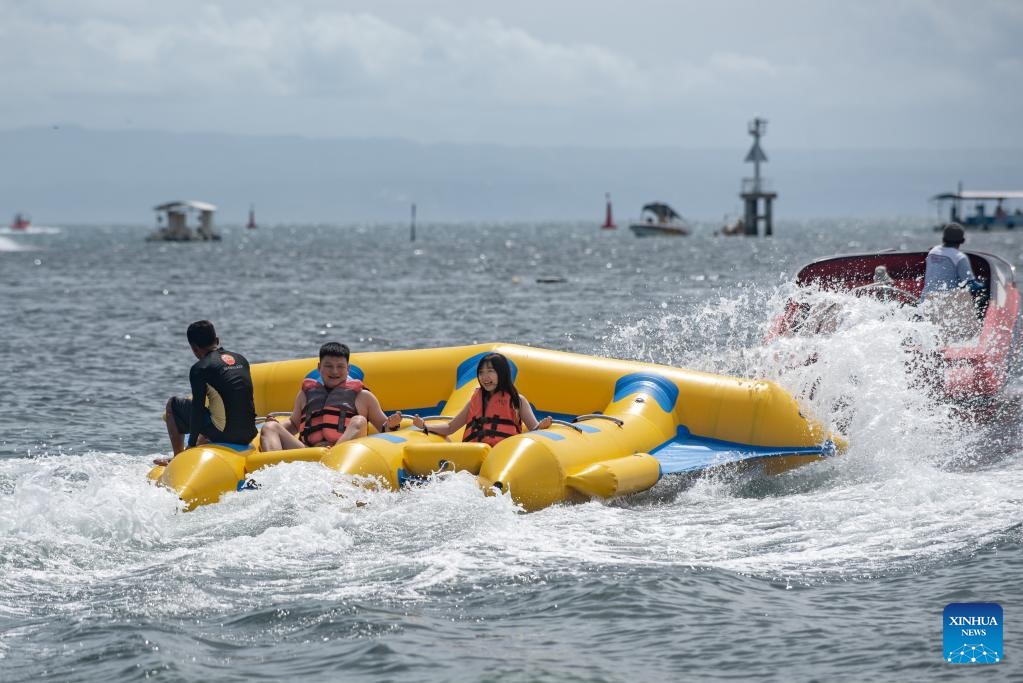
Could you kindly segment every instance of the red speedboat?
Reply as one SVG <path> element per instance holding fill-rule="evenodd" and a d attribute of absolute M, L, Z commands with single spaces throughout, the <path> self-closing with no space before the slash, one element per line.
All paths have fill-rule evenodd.
<path fill-rule="evenodd" d="M 890 252 L 832 257 L 816 261 L 802 268 L 795 277 L 799 286 L 872 297 L 898 305 L 918 306 L 920 317 L 932 321 L 942 337 L 933 367 L 938 375 L 929 378 L 937 391 L 947 399 L 962 400 L 990 398 L 998 394 L 1010 379 L 1020 353 L 1021 317 L 1021 297 L 1014 278 L 1014 267 L 998 256 L 965 250 L 976 278 L 985 284 L 984 290 L 972 295 L 964 289 L 929 295 L 924 303 L 919 301 L 924 281 L 926 252 Z M 781 335 L 829 333 L 834 330 L 828 323 L 834 318 L 806 303 L 790 301 L 768 335 L 768 339 Z"/>
<path fill-rule="evenodd" d="M 30 217 L 19 212 L 15 214 L 15 216 L 10 226 L 10 230 L 25 231 L 31 226 L 31 221 Z"/>

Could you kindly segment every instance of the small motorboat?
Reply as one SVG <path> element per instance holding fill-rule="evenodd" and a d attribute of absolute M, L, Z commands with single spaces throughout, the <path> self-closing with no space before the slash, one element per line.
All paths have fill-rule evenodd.
<path fill-rule="evenodd" d="M 794 398 L 774 382 L 736 378 L 646 363 L 602 358 L 506 344 L 488 344 L 475 346 L 352 354 L 349 376 L 366 382 L 387 413 L 420 414 L 427 421 L 458 413 L 477 389 L 477 364 L 486 353 L 499 352 L 508 357 L 517 387 L 530 398 L 538 418 L 554 417 L 551 427 L 507 437 L 495 446 L 460 442 L 460 431 L 450 439 L 415 428 L 407 416 L 398 430 L 371 434 L 333 446 L 266 452 L 257 451 L 258 438 L 250 445 L 210 444 L 184 450 L 166 466 L 153 467 L 148 478 L 176 492 L 188 508 L 216 502 L 226 493 L 245 490 L 249 476 L 262 467 L 297 461 L 313 461 L 377 487 L 395 488 L 442 471 L 467 471 L 476 476 L 485 492 L 507 493 L 527 511 L 563 502 L 621 496 L 650 489 L 665 474 L 697 474 L 716 467 L 751 461 L 769 475 L 829 456 L 845 446 L 844 440 L 805 416 Z M 304 378 L 318 377 L 316 358 L 252 365 L 256 414 L 286 415 Z"/>
<path fill-rule="evenodd" d="M 19 212 L 15 214 L 15 215 L 9 228 L 14 231 L 27 231 L 32 225 L 30 216 Z"/>
<path fill-rule="evenodd" d="M 1021 351 L 1021 297 L 1015 281 L 1014 267 L 1002 258 L 990 254 L 965 250 L 976 278 L 984 284 L 983 290 L 973 293 L 963 288 L 929 294 L 925 301 L 919 301 L 924 282 L 927 252 L 894 251 L 833 257 L 815 261 L 802 268 L 795 277 L 799 287 L 850 293 L 855 296 L 869 296 L 896 306 L 917 306 L 917 318 L 932 323 L 937 334 L 934 363 L 921 364 L 937 374 L 924 379 L 945 399 L 960 401 L 991 398 L 999 394 L 1011 377 Z M 838 303 L 828 303 L 821 309 L 805 302 L 790 301 L 769 332 L 768 340 L 781 335 L 834 333 Z"/>
<path fill-rule="evenodd" d="M 739 217 L 733 220 L 728 220 L 727 215 L 724 224 L 715 234 L 725 236 L 745 235 L 745 223 L 743 218 Z"/>
<path fill-rule="evenodd" d="M 639 221 L 630 224 L 630 230 L 638 237 L 661 236 L 685 236 L 690 234 L 690 225 L 672 207 L 662 202 L 653 202 L 643 206 Z"/>

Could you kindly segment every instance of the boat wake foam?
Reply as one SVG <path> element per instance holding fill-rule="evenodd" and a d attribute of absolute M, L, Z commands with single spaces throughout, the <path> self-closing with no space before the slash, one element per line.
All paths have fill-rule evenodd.
<path fill-rule="evenodd" d="M 5 237 L 0 236 L 0 252 L 11 252 L 32 251 L 33 247 L 21 244 Z"/>
<path fill-rule="evenodd" d="M 596 567 L 629 572 L 646 565 L 719 570 L 796 583 L 816 583 L 919 571 L 1005 542 L 1020 542 L 1019 491 L 1023 489 L 1023 454 L 1006 431 L 998 458 L 985 460 L 993 434 L 958 418 L 953 407 L 937 404 L 912 381 L 902 346 L 903 320 L 882 329 L 871 322 L 870 300 L 850 302 L 861 321 L 825 338 L 795 338 L 780 349 L 762 342 L 772 318 L 792 293 L 784 288 L 711 302 L 687 315 L 666 311 L 655 318 L 627 322 L 605 340 L 605 353 L 720 372 L 771 377 L 803 396 L 806 409 L 833 423 L 845 418 L 851 447 L 844 455 L 771 477 L 727 469 L 688 480 L 665 480 L 649 492 L 614 501 L 555 506 L 523 515 L 507 495 L 485 496 L 472 476 L 462 473 L 435 475 L 411 490 L 367 490 L 315 462 L 272 466 L 254 475 L 261 488 L 228 494 L 221 503 L 184 514 L 173 493 L 145 482 L 150 456 L 115 453 L 58 454 L 0 460 L 0 555 L 9 584 L 0 600 L 0 612 L 70 614 L 93 604 L 115 605 L 129 617 L 161 614 L 189 619 L 200 613 L 244 613 L 248 606 L 337 598 L 415 600 L 469 584 L 496 587 L 540 581 L 551 575 L 585 577 Z M 792 353 L 818 353 L 814 367 L 789 363 Z M 208 581 L 209 576 L 237 577 L 229 581 Z M 159 600 L 150 591 L 154 581 L 160 584 Z"/>

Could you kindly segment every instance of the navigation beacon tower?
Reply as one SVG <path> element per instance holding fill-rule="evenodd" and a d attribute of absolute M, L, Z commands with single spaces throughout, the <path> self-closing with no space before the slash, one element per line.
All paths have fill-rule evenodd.
<path fill-rule="evenodd" d="M 762 178 L 760 172 L 760 164 L 768 160 L 760 145 L 760 138 L 766 134 L 767 120 L 757 117 L 747 125 L 749 133 L 755 140 L 744 162 L 754 164 L 754 178 L 742 178 L 741 197 L 744 201 L 744 231 L 746 235 L 758 236 L 759 232 L 759 223 L 763 219 L 765 236 L 771 236 L 773 232 L 773 221 L 772 202 L 777 197 L 777 193 L 770 191 L 768 180 Z M 760 213 L 760 203 L 763 199 L 763 213 Z"/>

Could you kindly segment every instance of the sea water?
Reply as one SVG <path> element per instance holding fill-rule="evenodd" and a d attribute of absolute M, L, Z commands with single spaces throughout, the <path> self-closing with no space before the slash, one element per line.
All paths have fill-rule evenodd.
<path fill-rule="evenodd" d="M 226 228 L 219 244 L 145 243 L 144 228 L 85 226 L 45 234 L 4 236 L 0 249 L 0 680 L 277 680 L 466 681 L 812 680 L 845 681 L 1018 680 L 1023 673 L 1023 462 L 1016 385 L 983 421 L 931 399 L 911 371 L 905 339 L 927 343 L 927 326 L 868 300 L 846 300 L 847 315 L 834 335 L 763 341 L 772 321 L 792 294 L 791 277 L 801 264 L 818 257 L 887 248 L 927 248 L 937 239 L 924 220 L 781 223 L 772 239 L 714 237 L 708 228 L 684 239 L 641 239 L 583 224 L 420 225 L 414 244 L 399 225 L 282 225 L 250 231 Z M 729 470 L 689 479 L 667 479 L 648 492 L 621 500 L 557 506 L 525 515 L 508 497 L 485 497 L 467 474 L 441 474 L 415 490 L 360 492 L 318 464 L 295 463 L 261 471 L 261 489 L 228 495 L 221 503 L 183 514 L 174 495 L 146 483 L 150 460 L 168 452 L 161 411 L 168 395 L 188 392 L 186 325 L 199 318 L 214 320 L 223 345 L 257 362 L 314 356 L 322 341 L 341 340 L 357 352 L 503 341 L 777 380 L 800 399 L 804 411 L 850 438 L 846 454 L 774 477 Z M 999 602 L 1005 613 L 1004 661 L 979 669 L 944 663 L 941 612 L 948 602 Z M 967 246 L 1023 263 L 1022 238 L 1010 233 L 970 234 Z"/>

